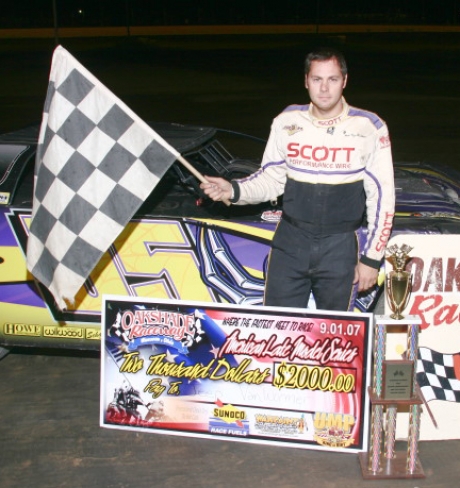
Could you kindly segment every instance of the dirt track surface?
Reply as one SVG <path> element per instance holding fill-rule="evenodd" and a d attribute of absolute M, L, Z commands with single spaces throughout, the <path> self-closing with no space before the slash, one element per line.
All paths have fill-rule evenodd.
<path fill-rule="evenodd" d="M 344 95 L 350 104 L 378 113 L 389 125 L 395 159 L 399 161 L 427 161 L 443 163 L 460 168 L 460 122 L 460 62 L 460 34 L 385 34 L 352 34 L 344 36 L 293 35 L 112 38 L 62 39 L 62 45 L 67 49 L 110 89 L 144 119 L 217 126 L 266 137 L 273 117 L 289 104 L 309 101 L 303 83 L 303 61 L 306 53 L 315 45 L 332 44 L 344 50 L 349 66 L 349 82 Z M 54 40 L 3 40 L 0 49 L 2 72 L 0 80 L 0 132 L 10 131 L 40 120 L 46 89 Z"/>

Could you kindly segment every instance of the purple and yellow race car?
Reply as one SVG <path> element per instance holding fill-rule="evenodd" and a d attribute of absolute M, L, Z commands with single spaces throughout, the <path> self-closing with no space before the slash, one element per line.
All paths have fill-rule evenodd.
<path fill-rule="evenodd" d="M 251 206 L 227 206 L 204 198 L 195 177 L 177 162 L 172 166 L 134 217 L 104 255 L 76 297 L 74 305 L 63 311 L 58 308 L 48 290 L 35 281 L 26 268 L 26 246 L 31 215 L 33 191 L 33 177 L 38 126 L 0 135 L 0 355 L 13 346 L 30 346 L 96 350 L 100 348 L 102 295 L 115 295 L 255 305 L 262 305 L 265 274 L 270 243 L 281 212 L 282 200 Z M 460 234 L 460 172 L 423 163 L 397 163 L 395 167 L 397 210 L 393 233 L 446 234 Z M 233 178 L 250 174 L 259 167 L 265 141 L 244 134 L 212 128 L 159 123 L 150 125 L 173 146 L 202 174 Z M 384 279 L 382 270 L 379 288 L 356 299 L 355 309 L 363 312 L 379 310 Z"/>

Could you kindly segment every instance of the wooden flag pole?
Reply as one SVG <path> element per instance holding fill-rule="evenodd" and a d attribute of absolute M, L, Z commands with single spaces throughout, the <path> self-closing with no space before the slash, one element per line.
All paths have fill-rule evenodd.
<path fill-rule="evenodd" d="M 209 183 L 209 181 L 195 168 L 181 155 L 179 153 L 176 158 L 202 183 Z M 230 201 L 226 199 L 223 199 L 222 202 L 228 206 L 232 205 Z"/>

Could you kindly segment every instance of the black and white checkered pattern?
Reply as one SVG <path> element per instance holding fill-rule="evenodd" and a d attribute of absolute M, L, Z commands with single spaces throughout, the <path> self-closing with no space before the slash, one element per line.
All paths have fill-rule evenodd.
<path fill-rule="evenodd" d="M 71 302 L 103 254 L 113 242 L 179 154 L 103 85 L 63 48 L 59 45 L 53 55 L 49 84 L 40 132 L 36 160 L 33 211 L 27 253 L 28 268 L 34 276 L 50 290 L 61 308 L 66 308 L 65 298 Z"/>
<path fill-rule="evenodd" d="M 460 380 L 456 376 L 454 368 L 454 356 L 459 356 L 460 354 L 445 354 L 437 352 L 425 347 L 419 347 L 419 355 L 417 363 L 417 380 L 426 401 L 437 400 L 443 400 L 453 402 L 460 402 Z"/>
<path fill-rule="evenodd" d="M 108 338 L 112 336 L 120 340 L 122 344 L 128 345 L 129 341 L 129 331 L 123 329 L 121 322 L 121 313 L 119 312 L 116 317 L 115 321 L 110 327 L 107 331 Z"/>

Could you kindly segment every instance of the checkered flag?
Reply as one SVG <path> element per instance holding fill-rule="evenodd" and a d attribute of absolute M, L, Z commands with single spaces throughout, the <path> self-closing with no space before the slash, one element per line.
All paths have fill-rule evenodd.
<path fill-rule="evenodd" d="M 118 312 L 115 321 L 107 331 L 107 336 L 110 337 L 112 336 L 115 337 L 121 341 L 121 343 L 127 346 L 130 340 L 129 337 L 129 331 L 123 329 L 121 322 L 121 312 Z"/>
<path fill-rule="evenodd" d="M 66 300 L 71 302 L 103 254 L 113 242 L 174 161 L 183 157 L 103 85 L 60 45 L 54 52 L 36 156 L 34 201 L 27 252 L 27 263 L 29 271 L 50 290 L 61 310 L 66 308 Z"/>
<path fill-rule="evenodd" d="M 454 354 L 445 354 L 434 351 L 425 347 L 419 347 L 419 355 L 417 363 L 417 381 L 425 399 L 428 402 L 432 400 L 443 400 L 453 402 L 460 402 L 460 373 L 459 369 L 460 361 L 460 353 Z"/>

